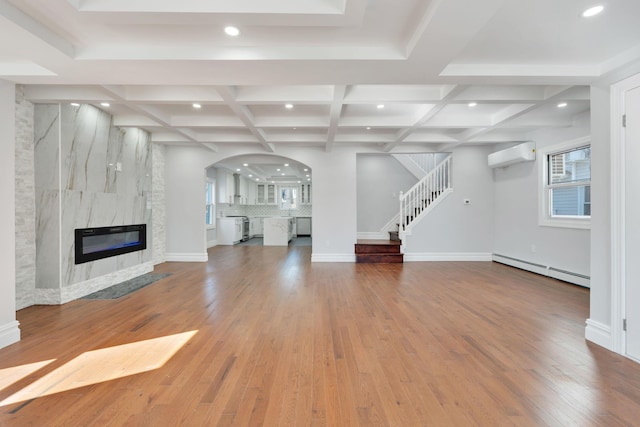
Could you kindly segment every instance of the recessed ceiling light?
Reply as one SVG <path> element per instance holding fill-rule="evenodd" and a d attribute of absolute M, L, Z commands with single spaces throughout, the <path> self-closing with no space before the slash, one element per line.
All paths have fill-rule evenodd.
<path fill-rule="evenodd" d="M 384 104 L 378 104 L 377 107 L 378 109 L 382 109 L 386 107 L 385 106 Z"/>
<path fill-rule="evenodd" d="M 287 167 L 290 165 L 287 163 L 285 163 L 284 166 Z"/>
<path fill-rule="evenodd" d="M 468 107 L 473 107 L 477 106 L 477 103 L 475 102 L 469 102 L 468 105 Z"/>
<path fill-rule="evenodd" d="M 277 167 L 277 171 L 280 172 L 282 170 L 278 168 Z"/>
<path fill-rule="evenodd" d="M 597 5 L 597 6 L 592 7 L 585 10 L 582 14 L 583 17 L 591 17 L 597 15 L 603 11 L 605 6 L 601 5 Z"/>
<path fill-rule="evenodd" d="M 257 178 L 256 177 L 256 181 L 259 181 L 261 179 Z"/>
<path fill-rule="evenodd" d="M 562 102 L 558 104 L 557 105 L 558 108 L 563 108 L 567 106 L 568 104 L 565 102 Z"/>
<path fill-rule="evenodd" d="M 238 172 L 240 172 L 240 169 L 238 168 L 235 170 Z"/>
<path fill-rule="evenodd" d="M 309 179 L 308 177 L 307 181 L 311 181 L 310 177 Z"/>
<path fill-rule="evenodd" d="M 244 167 L 248 167 L 249 165 L 246 163 L 243 164 Z"/>
<path fill-rule="evenodd" d="M 236 27 L 232 26 L 228 26 L 224 28 L 225 33 L 230 36 L 238 36 L 240 33 L 239 29 Z"/>
<path fill-rule="evenodd" d="M 100 105 L 104 107 L 109 107 L 110 105 L 110 103 L 106 102 L 102 102 Z"/>
<path fill-rule="evenodd" d="M 301 181 L 297 181 L 297 183 L 301 183 Z"/>
<path fill-rule="evenodd" d="M 81 104 L 73 102 L 69 105 L 75 106 L 76 106 L 76 107 L 80 105 Z"/>
<path fill-rule="evenodd" d="M 247 175 L 250 177 L 253 177 L 253 175 L 251 174 Z"/>
<path fill-rule="evenodd" d="M 310 177 L 309 173 L 308 175 L 307 173 L 306 177 Z"/>
<path fill-rule="evenodd" d="M 305 168 L 302 170 L 306 172 L 309 170 L 306 168 Z"/>
<path fill-rule="evenodd" d="M 281 173 L 281 176 L 285 176 L 285 173 Z"/>
<path fill-rule="evenodd" d="M 200 109 L 202 107 L 201 104 L 195 103 L 194 104 L 193 102 L 192 107 L 196 109 Z"/>
<path fill-rule="evenodd" d="M 370 127 L 366 127 L 366 130 L 370 130 L 372 128 Z"/>
<path fill-rule="evenodd" d="M 275 181 L 271 181 L 272 184 L 275 184 Z"/>
<path fill-rule="evenodd" d="M 286 103 L 285 108 L 290 109 L 294 108 L 293 107 L 293 104 L 287 104 Z"/>

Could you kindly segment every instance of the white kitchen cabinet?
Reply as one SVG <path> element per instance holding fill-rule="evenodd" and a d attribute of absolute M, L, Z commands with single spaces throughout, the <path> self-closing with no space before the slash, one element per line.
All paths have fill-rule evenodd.
<path fill-rule="evenodd" d="M 267 184 L 266 187 L 266 204 L 270 205 L 274 205 L 278 204 L 277 190 L 277 186 L 274 184 Z"/>
<path fill-rule="evenodd" d="M 311 203 L 311 184 L 302 184 L 300 190 L 300 198 L 301 204 L 306 205 L 312 204 Z"/>
<path fill-rule="evenodd" d="M 230 204 L 234 204 L 234 194 L 235 190 L 234 181 L 233 175 L 222 169 L 218 169 L 216 175 L 216 181 L 217 199 L 218 203 Z"/>
<path fill-rule="evenodd" d="M 247 186 L 248 187 L 247 192 L 247 200 L 246 204 L 249 205 L 255 205 L 256 203 L 256 183 L 251 181 L 248 181 Z"/>
<path fill-rule="evenodd" d="M 240 197 L 237 203 L 244 205 L 248 204 L 249 184 L 249 183 L 248 179 L 240 175 L 239 180 L 239 186 L 238 193 Z"/>
<path fill-rule="evenodd" d="M 277 186 L 274 184 L 256 184 L 256 204 L 262 204 L 275 205 L 278 203 L 277 192 Z"/>
<path fill-rule="evenodd" d="M 311 236 L 311 217 L 297 217 L 296 220 L 296 227 L 297 235 L 300 236 Z"/>
<path fill-rule="evenodd" d="M 250 223 L 250 231 L 249 233 L 251 237 L 258 236 L 262 236 L 263 234 L 263 218 L 255 217 L 253 217 L 249 219 Z"/>
<path fill-rule="evenodd" d="M 219 245 L 232 245 L 242 240 L 243 228 L 243 218 L 239 217 L 229 217 L 225 218 L 219 218 L 217 222 L 217 241 Z"/>

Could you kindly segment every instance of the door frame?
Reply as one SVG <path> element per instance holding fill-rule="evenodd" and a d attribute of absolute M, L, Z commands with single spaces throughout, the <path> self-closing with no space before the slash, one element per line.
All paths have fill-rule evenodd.
<path fill-rule="evenodd" d="M 612 85 L 611 96 L 611 223 L 611 340 L 612 350 L 626 357 L 626 334 L 623 328 L 623 321 L 626 317 L 626 259 L 625 238 L 626 224 L 625 207 L 626 203 L 625 196 L 627 172 L 625 168 L 626 155 L 625 150 L 625 133 L 621 118 L 625 113 L 626 94 L 629 90 L 640 87 L 640 73 Z"/>

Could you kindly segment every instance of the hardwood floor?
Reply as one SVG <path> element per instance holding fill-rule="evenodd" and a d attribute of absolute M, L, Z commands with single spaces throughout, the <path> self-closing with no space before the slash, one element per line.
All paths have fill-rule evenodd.
<path fill-rule="evenodd" d="M 0 352 L 0 426 L 354 426 L 358 425 L 413 426 L 598 426 L 637 425 L 640 418 L 640 365 L 584 341 L 584 322 L 588 315 L 589 290 L 494 263 L 423 263 L 385 264 L 309 263 L 311 247 L 212 247 L 208 263 L 165 263 L 155 271 L 172 275 L 118 300 L 78 300 L 62 306 L 28 308 L 17 313 L 24 339 Z"/>

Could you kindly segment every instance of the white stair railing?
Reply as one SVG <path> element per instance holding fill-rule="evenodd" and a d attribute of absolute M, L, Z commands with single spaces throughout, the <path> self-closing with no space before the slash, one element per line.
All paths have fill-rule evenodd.
<path fill-rule="evenodd" d="M 401 236 L 407 234 L 418 219 L 426 214 L 439 198 L 452 191 L 451 183 L 452 161 L 451 155 L 441 162 L 428 174 L 405 193 L 401 192 L 399 197 L 400 201 L 399 231 Z"/>

